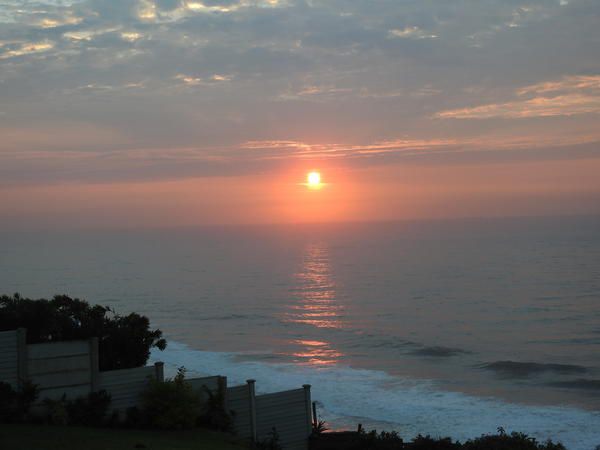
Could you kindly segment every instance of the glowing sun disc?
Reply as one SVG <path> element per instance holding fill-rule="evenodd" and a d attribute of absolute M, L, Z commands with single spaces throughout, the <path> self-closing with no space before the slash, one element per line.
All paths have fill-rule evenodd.
<path fill-rule="evenodd" d="M 320 186 L 321 182 L 321 177 L 319 172 L 313 172 L 315 171 L 308 173 L 307 178 L 307 183 L 309 187 L 316 187 Z"/>

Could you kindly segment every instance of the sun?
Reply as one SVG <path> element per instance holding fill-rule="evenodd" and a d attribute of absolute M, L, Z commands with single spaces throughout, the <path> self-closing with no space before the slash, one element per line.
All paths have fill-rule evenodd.
<path fill-rule="evenodd" d="M 321 176 L 319 172 L 313 171 L 307 174 L 307 186 L 311 188 L 317 188 L 321 187 Z"/>

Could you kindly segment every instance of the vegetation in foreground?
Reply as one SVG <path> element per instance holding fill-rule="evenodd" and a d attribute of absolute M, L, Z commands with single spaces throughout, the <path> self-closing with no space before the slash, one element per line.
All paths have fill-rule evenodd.
<path fill-rule="evenodd" d="M 562 443 L 555 443 L 549 440 L 545 442 L 539 442 L 534 438 L 523 433 L 513 432 L 509 434 L 499 427 L 497 434 L 482 436 L 462 443 L 448 438 L 435 438 L 420 435 L 409 441 L 405 441 L 395 432 L 385 432 L 378 433 L 374 431 L 367 433 L 363 432 L 337 433 L 326 433 L 312 436 L 310 450 L 453 450 L 566 450 Z"/>
<path fill-rule="evenodd" d="M 156 450 L 239 450 L 246 447 L 229 434 L 203 429 L 172 431 L 120 429 L 62 426 L 11 424 L 0 424 L 0 448 L 15 450 L 123 450 L 141 449 Z"/>
<path fill-rule="evenodd" d="M 139 367 L 146 364 L 152 348 L 163 350 L 167 346 L 160 330 L 151 330 L 148 317 L 136 313 L 132 313 L 122 316 L 108 307 L 97 305 L 90 305 L 87 301 L 56 294 L 51 300 L 41 299 L 35 300 L 22 297 L 17 293 L 12 296 L 0 295 L 0 331 L 11 330 L 18 328 L 27 328 L 27 344 L 71 340 L 80 340 L 99 337 L 99 365 L 101 371 Z"/>

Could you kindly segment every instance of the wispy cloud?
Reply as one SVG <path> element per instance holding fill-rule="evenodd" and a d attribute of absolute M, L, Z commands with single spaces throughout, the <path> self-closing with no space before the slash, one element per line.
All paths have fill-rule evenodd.
<path fill-rule="evenodd" d="M 34 42 L 25 42 L 8 44 L 4 46 L 0 46 L 0 59 L 6 59 L 42 53 L 46 52 L 54 48 L 55 44 L 51 41 L 45 40 L 46 41 Z"/>
<path fill-rule="evenodd" d="M 391 29 L 388 34 L 390 38 L 423 39 L 434 39 L 438 37 L 437 35 L 428 32 L 416 26 L 412 26 L 399 29 Z"/>
<path fill-rule="evenodd" d="M 204 78 L 191 75 L 178 74 L 174 76 L 174 79 L 179 81 L 185 86 L 191 87 L 195 86 L 206 85 L 230 81 L 232 80 L 232 76 L 223 74 L 214 74 L 208 77 Z"/>
<path fill-rule="evenodd" d="M 589 75 L 585 76 L 566 76 L 559 80 L 549 81 L 537 83 L 517 90 L 518 95 L 555 93 L 574 92 L 586 90 L 590 90 L 594 92 L 600 91 L 600 75 Z"/>
<path fill-rule="evenodd" d="M 567 76 L 562 79 L 538 83 L 518 89 L 514 93 L 517 99 L 507 102 L 486 104 L 478 106 L 455 109 L 439 112 L 435 116 L 439 118 L 471 119 L 506 118 L 523 118 L 561 116 L 569 116 L 590 113 L 600 113 L 600 74 L 591 76 Z"/>
<path fill-rule="evenodd" d="M 522 150 L 557 147 L 577 145 L 598 142 L 600 138 L 594 135 L 564 136 L 563 137 L 549 136 L 545 138 L 526 136 L 490 136 L 478 138 L 446 139 L 416 139 L 404 138 L 370 143 L 362 145 L 328 144 L 311 144 L 299 141 L 289 140 L 278 140 L 250 141 L 241 145 L 241 149 L 252 150 L 254 157 L 261 159 L 280 159 L 289 158 L 312 159 L 356 159 L 388 155 L 407 156 L 425 156 L 442 153 L 465 152 L 483 152 L 509 150 Z"/>

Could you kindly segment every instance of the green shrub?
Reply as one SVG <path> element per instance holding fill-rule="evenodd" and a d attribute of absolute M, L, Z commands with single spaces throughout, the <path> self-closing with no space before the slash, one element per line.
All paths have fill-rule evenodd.
<path fill-rule="evenodd" d="M 382 431 L 379 435 L 375 430 L 370 431 L 372 432 L 366 433 L 363 431 L 360 432 L 360 438 L 359 443 L 356 448 L 358 449 L 381 450 L 389 450 L 404 449 L 404 443 L 401 437 L 395 431 L 389 432 Z"/>
<path fill-rule="evenodd" d="M 128 428 L 140 428 L 144 426 L 144 419 L 141 411 L 137 406 L 133 406 L 126 409 L 125 414 L 125 419 L 122 425 Z"/>
<path fill-rule="evenodd" d="M 562 444 L 553 442 L 549 440 L 544 443 L 540 443 L 534 438 L 522 433 L 513 432 L 510 435 L 505 433 L 503 429 L 499 429 L 499 433 L 495 435 L 484 435 L 478 438 L 465 442 L 462 448 L 465 450 L 566 450 Z"/>
<path fill-rule="evenodd" d="M 46 423 L 53 425 L 58 425 L 63 426 L 69 424 L 69 418 L 67 408 L 67 404 L 66 395 L 64 395 L 59 399 L 51 399 L 47 398 L 43 400 L 43 404 L 45 408 L 46 412 Z"/>
<path fill-rule="evenodd" d="M 86 397 L 79 397 L 71 401 L 67 401 L 65 406 L 67 411 L 69 424 L 76 425 L 99 426 L 105 424 L 105 420 L 111 400 L 111 396 L 104 390 L 89 393 Z"/>
<path fill-rule="evenodd" d="M 535 438 L 530 437 L 522 433 L 516 433 L 506 434 L 501 427 L 496 435 L 484 435 L 478 438 L 469 440 L 462 444 L 449 438 L 436 438 L 420 435 L 414 438 L 409 442 L 404 442 L 396 432 L 382 432 L 378 434 L 375 430 L 368 433 L 361 431 L 354 434 L 354 438 L 346 433 L 327 433 L 320 435 L 314 435 L 311 439 L 311 448 L 315 449 L 340 450 L 566 450 L 562 444 L 549 441 L 542 443 L 537 442 Z"/>
<path fill-rule="evenodd" d="M 22 422 L 27 420 L 30 407 L 37 398 L 39 392 L 37 386 L 27 380 L 21 384 L 21 389 L 18 391 L 14 390 L 10 384 L 4 382 L 0 382 L 0 423 L 7 423 Z"/>
<path fill-rule="evenodd" d="M 453 442 L 449 437 L 443 438 L 433 438 L 430 436 L 425 436 L 419 435 L 411 441 L 409 445 L 410 450 L 458 450 L 462 448 L 462 445 L 458 442 Z"/>
<path fill-rule="evenodd" d="M 93 392 L 84 397 L 78 397 L 72 400 L 68 400 L 65 394 L 60 399 L 44 399 L 43 404 L 46 411 L 45 422 L 54 425 L 74 425 L 101 426 L 107 424 L 106 417 L 111 398 L 105 390 Z"/>
<path fill-rule="evenodd" d="M 252 448 L 256 450 L 281 450 L 282 448 L 279 442 L 279 434 L 274 426 L 265 438 L 257 442 L 255 442 Z"/>
<path fill-rule="evenodd" d="M 206 395 L 206 399 L 202 406 L 202 410 L 198 424 L 205 427 L 222 431 L 230 431 L 232 426 L 233 421 L 231 415 L 227 412 L 225 402 L 225 394 L 226 389 L 224 384 L 219 383 L 218 389 L 216 393 L 214 393 L 204 386 L 204 391 Z"/>
<path fill-rule="evenodd" d="M 192 386 L 185 382 L 185 369 L 180 367 L 176 376 L 163 382 L 152 380 L 147 388 L 142 394 L 142 410 L 146 423 L 153 428 L 166 429 L 186 429 L 194 427 L 201 421 L 202 413 L 202 406 L 199 392 L 195 391 Z"/>

